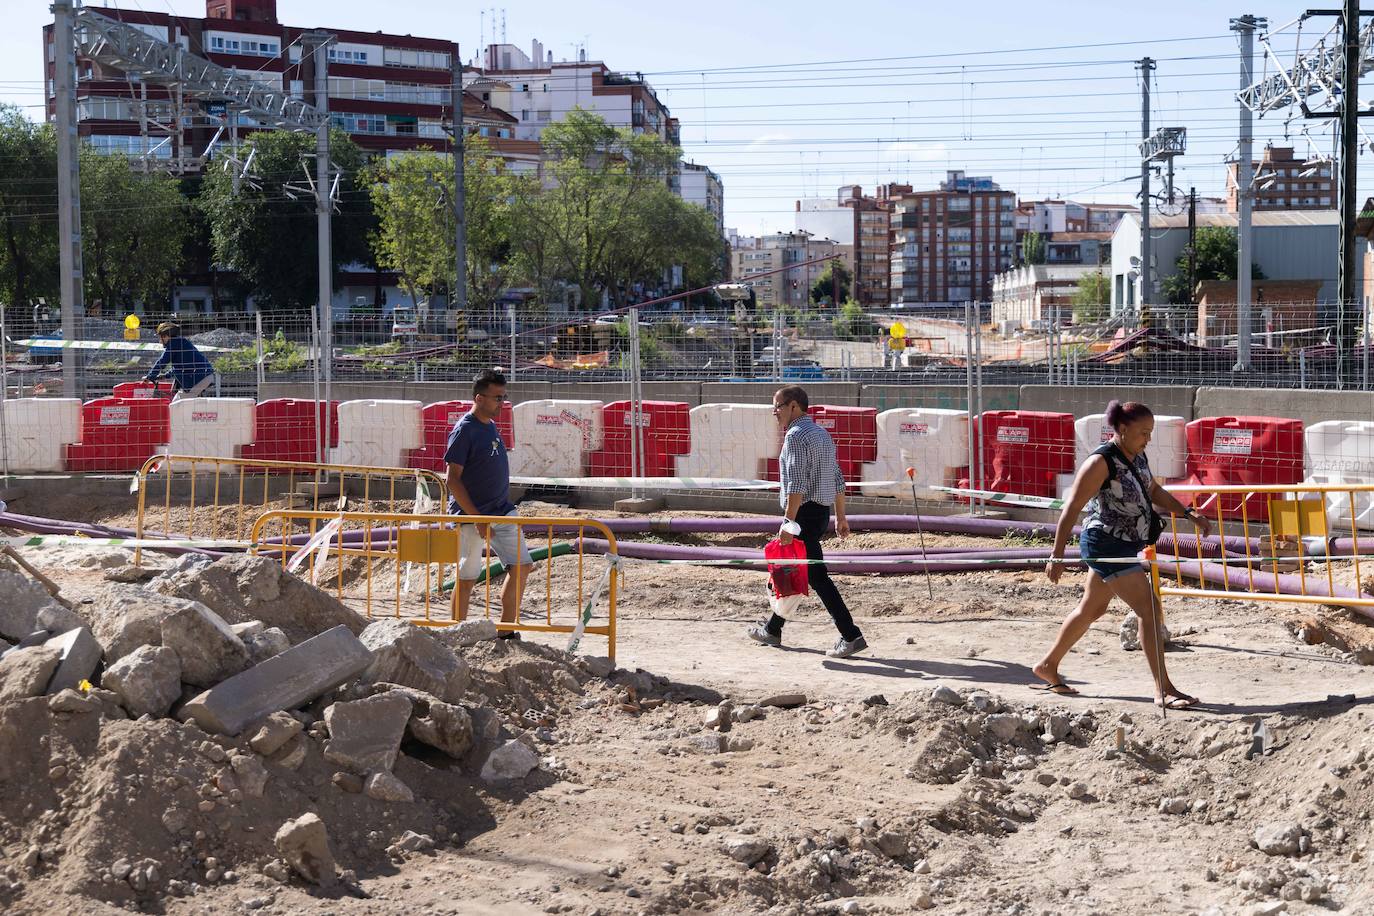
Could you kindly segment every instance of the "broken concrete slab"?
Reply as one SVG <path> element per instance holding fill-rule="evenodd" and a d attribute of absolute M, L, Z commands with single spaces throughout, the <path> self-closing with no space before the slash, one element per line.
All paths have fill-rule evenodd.
<path fill-rule="evenodd" d="M 537 753 L 519 740 L 511 740 L 492 751 L 481 770 L 481 779 L 490 782 L 508 781 L 522 779 L 540 763 Z"/>
<path fill-rule="evenodd" d="M 283 652 L 291 647 L 291 643 L 284 631 L 276 627 L 268 627 L 241 637 L 244 644 L 248 651 L 252 664 L 257 664 Z"/>
<path fill-rule="evenodd" d="M 286 712 L 274 712 L 265 720 L 249 742 L 254 751 L 265 756 L 270 756 L 278 751 L 290 740 L 303 731 L 303 722 Z"/>
<path fill-rule="evenodd" d="M 474 731 L 472 718 L 464 708 L 431 698 L 430 702 L 421 705 L 416 703 L 407 727 L 407 734 L 414 739 L 442 751 L 457 760 L 461 760 L 473 746 Z"/>
<path fill-rule="evenodd" d="M 161 624 L 162 644 L 176 651 L 181 663 L 182 681 L 193 686 L 210 687 L 246 669 L 250 663 L 248 650 L 220 616 L 201 604 L 192 603 L 164 619 Z"/>
<path fill-rule="evenodd" d="M 75 688 L 83 681 L 89 681 L 101 660 L 102 650 L 89 629 L 83 625 L 52 638 L 45 644 L 58 650 L 60 654 L 59 664 L 45 691 L 51 695 L 65 689 Z"/>
<path fill-rule="evenodd" d="M 379 771 L 370 775 L 366 780 L 364 790 L 369 797 L 382 801 L 402 803 L 408 803 L 414 800 L 413 794 L 407 785 L 392 773 L 385 771 Z"/>
<path fill-rule="evenodd" d="M 339 625 L 359 635 L 369 622 L 327 592 L 284 570 L 279 560 L 250 555 L 239 555 L 219 560 L 211 564 L 168 573 L 151 583 L 159 592 L 201 602 L 231 624 L 261 621 L 265 627 L 276 627 L 285 632 L 293 646 Z"/>
<path fill-rule="evenodd" d="M 193 721 L 208 732 L 236 736 L 245 728 L 274 712 L 297 708 L 360 675 L 371 662 L 372 654 L 346 626 L 338 625 L 223 682 L 186 703 L 177 716 L 184 721 Z"/>
<path fill-rule="evenodd" d="M 102 686 L 115 693 L 126 710 L 136 718 L 143 715 L 165 716 L 181 695 L 181 667 L 177 653 L 169 648 L 158 646 L 142 646 L 115 662 L 106 669 L 102 678 Z"/>
<path fill-rule="evenodd" d="M 28 575 L 9 557 L 0 556 L 0 594 L 6 598 L 0 605 L 0 635 L 12 641 L 16 641 L 40 628 L 37 618 L 38 613 L 50 605 L 61 607 L 40 583 Z"/>
<path fill-rule="evenodd" d="M 103 647 L 106 664 L 114 662 L 144 645 L 162 646 L 161 624 L 164 619 L 187 607 L 195 606 L 194 602 L 159 594 L 144 588 L 124 586 L 110 586 L 89 605 L 82 605 L 82 614 L 87 617 L 97 642 Z"/>
<path fill-rule="evenodd" d="M 48 684 L 60 661 L 60 652 L 53 647 L 42 645 L 10 650 L 0 661 L 0 702 L 4 702 L 43 695 Z"/>
<path fill-rule="evenodd" d="M 399 752 L 399 747 L 412 711 L 412 701 L 401 692 L 387 692 L 359 700 L 335 703 L 325 710 L 324 717 L 330 736 L 324 747 L 324 759 L 364 776 L 377 771 L 390 771 Z"/>
<path fill-rule="evenodd" d="M 326 887 L 334 884 L 337 879 L 335 859 L 330 848 L 327 831 L 322 820 L 315 813 L 306 813 L 298 818 L 288 821 L 277 831 L 274 840 L 278 852 L 293 870 L 310 883 Z"/>
<path fill-rule="evenodd" d="M 63 605 L 53 602 L 39 610 L 36 616 L 37 627 L 46 630 L 50 633 L 56 635 L 64 634 L 74 629 L 86 626 L 86 621 L 80 615 Z"/>
<path fill-rule="evenodd" d="M 365 629 L 359 639 L 373 652 L 374 660 L 363 677 L 368 680 L 398 684 L 415 688 L 448 702 L 459 700 L 472 682 L 469 664 L 456 654 L 425 628 L 399 619 L 375 621 Z"/>

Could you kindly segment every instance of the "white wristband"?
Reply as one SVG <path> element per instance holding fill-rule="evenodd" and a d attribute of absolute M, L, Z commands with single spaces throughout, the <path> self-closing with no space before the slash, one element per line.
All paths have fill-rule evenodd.
<path fill-rule="evenodd" d="M 785 519 L 780 527 L 780 531 L 793 536 L 799 536 L 801 529 L 799 523 Z"/>

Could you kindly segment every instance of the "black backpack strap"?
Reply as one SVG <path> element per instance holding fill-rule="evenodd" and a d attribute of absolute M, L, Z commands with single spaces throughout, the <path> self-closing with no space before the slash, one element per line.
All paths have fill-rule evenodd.
<path fill-rule="evenodd" d="M 1108 470 L 1108 475 L 1102 486 L 1104 488 L 1109 484 L 1116 479 L 1116 467 L 1112 458 L 1120 454 L 1114 443 L 1109 441 L 1101 445 L 1090 454 L 1095 455 L 1099 455 L 1103 457 Z"/>

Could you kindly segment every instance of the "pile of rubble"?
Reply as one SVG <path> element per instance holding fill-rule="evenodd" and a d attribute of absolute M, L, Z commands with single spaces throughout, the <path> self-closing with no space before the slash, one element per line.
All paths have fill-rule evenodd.
<path fill-rule="evenodd" d="M 144 904 L 166 895 L 187 896 L 230 881 L 262 886 L 264 901 L 284 882 L 356 889 L 353 868 L 433 848 L 490 819 L 475 789 L 480 782 L 517 785 L 542 766 L 534 731 L 580 698 L 593 670 L 609 675 L 607 659 L 573 660 L 565 654 L 499 639 L 488 619 L 432 630 L 397 619 L 370 621 L 264 558 L 186 559 L 143 586 L 112 581 L 99 596 L 72 603 L 28 565 L 0 555 L 0 586 L 11 598 L 0 610 L 0 758 L 10 763 L 0 773 L 0 908 L 51 880 L 53 892 Z"/>

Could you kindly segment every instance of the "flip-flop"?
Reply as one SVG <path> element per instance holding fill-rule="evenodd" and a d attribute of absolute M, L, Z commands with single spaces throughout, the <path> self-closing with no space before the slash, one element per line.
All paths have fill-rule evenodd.
<path fill-rule="evenodd" d="M 1184 694 L 1174 694 L 1167 697 L 1162 701 L 1156 700 L 1155 705 L 1167 710 L 1185 710 L 1192 709 L 1201 704 L 1198 698 Z"/>
<path fill-rule="evenodd" d="M 1077 696 L 1080 692 L 1061 681 L 1051 684 L 1035 684 L 1029 685 L 1032 690 L 1049 692 L 1063 696 Z"/>

